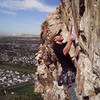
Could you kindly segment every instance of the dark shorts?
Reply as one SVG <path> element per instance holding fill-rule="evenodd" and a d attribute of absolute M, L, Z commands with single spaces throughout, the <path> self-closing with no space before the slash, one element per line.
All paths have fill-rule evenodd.
<path fill-rule="evenodd" d="M 69 85 L 75 82 L 75 79 L 76 73 L 69 70 L 70 71 L 62 71 L 62 72 L 58 79 L 58 85 L 60 86 L 64 84 L 68 85 L 66 86 L 71 86 Z"/>

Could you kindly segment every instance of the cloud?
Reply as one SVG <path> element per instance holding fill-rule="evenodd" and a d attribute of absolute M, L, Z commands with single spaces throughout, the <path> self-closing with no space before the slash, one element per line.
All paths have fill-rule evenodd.
<path fill-rule="evenodd" d="M 41 2 L 38 0 L 0 0 L 0 9 L 2 9 L 0 12 L 12 14 L 20 10 L 33 10 L 34 9 L 41 12 L 47 12 L 48 13 L 53 11 L 57 8 L 54 6 L 50 6 Z"/>
<path fill-rule="evenodd" d="M 17 14 L 13 11 L 6 10 L 2 9 L 0 9 L 0 13 L 2 13 L 10 15 L 15 15 Z"/>

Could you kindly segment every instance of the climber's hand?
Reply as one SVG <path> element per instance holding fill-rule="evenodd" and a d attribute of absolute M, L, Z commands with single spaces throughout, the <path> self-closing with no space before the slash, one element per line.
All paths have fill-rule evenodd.
<path fill-rule="evenodd" d="M 74 33 L 72 33 L 70 36 L 70 40 L 74 41 L 75 39 L 76 41 L 77 35 Z"/>

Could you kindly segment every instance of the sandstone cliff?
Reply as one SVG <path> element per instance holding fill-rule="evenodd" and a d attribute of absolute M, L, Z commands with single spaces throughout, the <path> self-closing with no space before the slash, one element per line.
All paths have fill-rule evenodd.
<path fill-rule="evenodd" d="M 100 100 L 100 0 L 61 0 L 61 2 L 57 8 L 56 11 L 47 16 L 41 27 L 41 36 L 42 42 L 36 57 L 37 63 L 37 69 L 35 83 L 35 91 L 37 92 L 41 92 L 44 98 L 44 100 L 65 100 L 66 98 L 70 99 L 67 90 L 68 89 L 64 86 L 59 87 L 57 84 L 57 76 L 60 74 L 61 70 L 61 65 L 59 64 L 55 55 L 52 48 L 52 43 L 54 35 L 57 33 L 60 28 L 64 31 L 62 33 L 64 38 L 64 42 L 68 40 L 67 39 L 69 34 L 69 28 L 72 23 L 73 27 L 73 33 L 77 33 L 78 37 L 78 38 L 72 46 L 70 52 L 70 54 L 75 63 L 76 68 L 77 66 L 76 85 L 76 90 L 77 96 L 79 100 L 83 100 L 84 95 L 85 96 L 89 96 L 89 100 Z"/>

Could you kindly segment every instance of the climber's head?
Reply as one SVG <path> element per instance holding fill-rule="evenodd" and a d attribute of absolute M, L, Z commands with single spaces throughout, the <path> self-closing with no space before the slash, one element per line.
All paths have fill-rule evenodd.
<path fill-rule="evenodd" d="M 61 34 L 62 30 L 61 28 L 55 36 L 54 39 L 55 42 L 62 42 L 64 40 Z"/>

